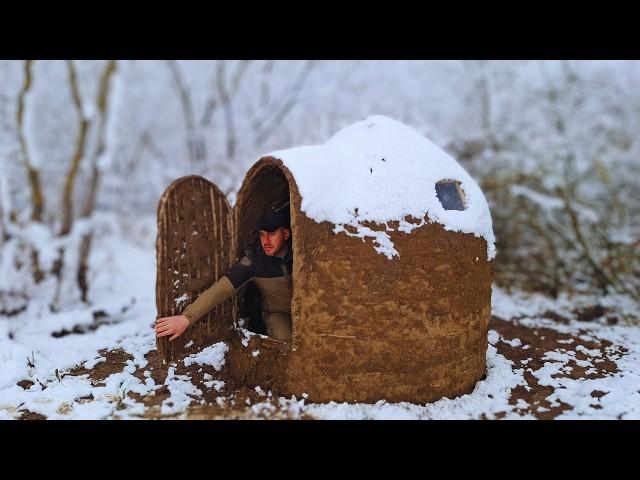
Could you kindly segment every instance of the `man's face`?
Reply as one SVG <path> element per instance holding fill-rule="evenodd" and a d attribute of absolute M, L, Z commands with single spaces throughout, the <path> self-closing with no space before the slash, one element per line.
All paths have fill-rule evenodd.
<path fill-rule="evenodd" d="M 270 232 L 264 230 L 260 230 L 260 239 L 262 247 L 265 253 L 270 256 L 280 256 L 284 250 L 285 244 L 290 235 L 290 231 L 288 228 L 280 227 L 277 230 Z"/>

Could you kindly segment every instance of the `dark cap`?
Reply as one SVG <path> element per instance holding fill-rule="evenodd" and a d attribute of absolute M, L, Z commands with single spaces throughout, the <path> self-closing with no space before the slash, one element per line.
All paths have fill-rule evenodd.
<path fill-rule="evenodd" d="M 276 230 L 281 227 L 289 228 L 289 221 L 288 216 L 280 212 L 270 211 L 265 214 L 262 218 L 258 224 L 258 229 L 263 230 L 268 232 L 272 232 Z"/>

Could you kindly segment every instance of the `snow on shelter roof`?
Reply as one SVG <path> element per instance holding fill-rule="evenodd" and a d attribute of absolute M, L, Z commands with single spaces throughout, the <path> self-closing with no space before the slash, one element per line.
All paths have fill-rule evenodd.
<path fill-rule="evenodd" d="M 375 115 L 344 128 L 323 145 L 306 146 L 273 152 L 269 155 L 280 159 L 293 175 L 301 196 L 301 210 L 310 218 L 317 222 L 328 221 L 335 225 L 334 231 L 361 238 L 373 236 L 376 251 L 390 258 L 398 254 L 387 232 L 393 229 L 385 223 L 395 220 L 401 222 L 397 230 L 407 233 L 429 221 L 440 223 L 446 229 L 483 237 L 487 243 L 487 260 L 495 258 L 495 240 L 489 208 L 481 189 L 456 160 L 412 128 L 385 116 Z M 436 195 L 436 183 L 442 180 L 458 180 L 465 197 L 465 210 L 445 210 Z M 363 225 L 363 220 L 385 225 L 379 232 Z M 418 223 L 409 223 L 403 219 L 408 216 L 423 220 Z M 355 233 L 345 230 L 345 224 L 356 228 Z"/>

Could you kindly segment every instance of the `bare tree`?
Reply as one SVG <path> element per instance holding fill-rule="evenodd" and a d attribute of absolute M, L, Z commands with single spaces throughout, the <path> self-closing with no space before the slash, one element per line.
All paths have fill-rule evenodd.
<path fill-rule="evenodd" d="M 27 172 L 27 176 L 31 190 L 31 194 L 32 212 L 31 219 L 37 222 L 41 222 L 45 204 L 40 177 L 40 172 L 31 162 L 29 153 L 28 144 L 24 132 L 24 122 L 25 100 L 33 83 L 33 60 L 25 60 L 24 65 L 24 81 L 18 97 L 18 103 L 16 115 L 16 128 L 24 165 Z M 44 278 L 44 274 L 41 269 L 39 263 L 39 251 L 35 248 L 31 246 L 31 257 L 34 281 L 38 283 Z"/>
<path fill-rule="evenodd" d="M 315 66 L 315 61 L 306 61 L 297 76 L 292 86 L 285 95 L 280 96 L 270 103 L 268 103 L 268 95 L 263 96 L 262 108 L 254 118 L 252 122 L 255 133 L 254 145 L 257 146 L 264 144 L 268 139 L 277 129 L 299 100 L 301 92 L 309 75 Z M 263 81 L 262 92 L 269 92 Z M 267 103 L 263 103 L 265 98 Z"/>
<path fill-rule="evenodd" d="M 33 221 L 41 222 L 44 209 L 44 196 L 43 196 L 39 170 L 31 163 L 28 147 L 24 132 L 24 121 L 25 99 L 33 83 L 33 60 L 25 60 L 24 65 L 24 82 L 18 98 L 18 106 L 16 116 L 16 122 L 19 142 L 22 153 L 22 157 L 27 173 L 32 194 L 31 198 L 32 202 L 32 213 L 31 217 Z"/>
<path fill-rule="evenodd" d="M 62 196 L 62 224 L 59 236 L 67 235 L 70 231 L 72 226 L 74 213 L 73 210 L 73 196 L 76 179 L 80 164 L 84 157 L 87 139 L 87 135 L 91 121 L 88 117 L 85 111 L 79 88 L 77 74 L 74 64 L 72 60 L 67 61 L 69 85 L 71 90 L 73 102 L 77 112 L 79 127 L 76 139 L 74 152 L 71 160 L 69 169 L 67 173 Z"/>
<path fill-rule="evenodd" d="M 232 100 L 235 96 L 239 88 L 241 81 L 249 63 L 249 61 L 244 60 L 239 62 L 228 83 L 227 84 L 226 72 L 228 63 L 224 61 L 219 61 L 216 65 L 215 83 L 219 99 L 219 104 L 222 106 L 224 114 L 226 135 L 226 154 L 229 159 L 234 159 L 236 150 L 236 134 L 234 121 Z"/>
<path fill-rule="evenodd" d="M 173 85 L 177 92 L 181 105 L 187 133 L 187 143 L 190 159 L 193 164 L 205 160 L 207 155 L 206 149 L 206 145 L 198 130 L 197 125 L 191 92 L 184 77 L 184 75 L 177 61 L 169 59 L 166 63 L 170 71 Z"/>
<path fill-rule="evenodd" d="M 594 249 L 581 221 L 578 214 L 580 198 L 578 191 L 578 186 L 581 180 L 575 165 L 577 154 L 575 145 L 567 131 L 566 120 L 558 105 L 559 97 L 555 91 L 551 89 L 548 98 L 553 118 L 553 124 L 558 135 L 562 142 L 564 152 L 561 157 L 563 168 L 563 186 L 556 189 L 557 195 L 562 199 L 564 206 L 564 211 L 568 218 L 570 227 L 577 244 L 580 248 L 582 258 L 590 267 L 598 285 L 602 292 L 607 293 L 609 286 L 619 287 L 614 279 L 604 270 L 595 256 Z M 568 86 L 567 91 L 581 91 L 576 84 L 577 77 L 570 67 L 569 63 L 565 61 L 563 65 L 564 69 L 564 79 Z"/>
<path fill-rule="evenodd" d="M 455 141 L 446 147 L 455 153 L 457 158 L 463 159 L 469 159 L 475 157 L 484 151 L 485 149 L 490 148 L 494 151 L 498 151 L 500 147 L 497 137 L 493 119 L 494 102 L 490 74 L 491 69 L 489 61 L 483 60 L 478 60 L 474 61 L 462 61 L 463 67 L 471 81 L 472 86 L 471 91 L 473 98 L 479 100 L 479 113 L 480 133 L 479 137 Z"/>
<path fill-rule="evenodd" d="M 117 62 L 113 60 L 108 60 L 105 65 L 100 76 L 96 102 L 98 117 L 98 136 L 96 146 L 91 158 L 91 171 L 88 190 L 80 214 L 80 218 L 89 218 L 93 212 L 99 186 L 100 176 L 99 160 L 106 150 L 106 128 L 108 117 L 108 102 L 112 77 L 117 68 Z M 77 281 L 81 294 L 82 301 L 86 303 L 88 299 L 88 292 L 89 288 L 87 276 L 89 268 L 88 262 L 93 236 L 93 231 L 89 231 L 83 235 L 80 247 L 77 274 Z"/>
<path fill-rule="evenodd" d="M 92 115 L 88 112 L 81 95 L 76 68 L 72 60 L 67 60 L 68 80 L 79 125 L 73 154 L 65 180 L 62 196 L 62 222 L 59 236 L 69 235 L 74 221 L 74 190 L 80 165 L 86 155 L 88 135 L 93 123 Z M 89 217 L 93 210 L 99 182 L 99 170 L 97 162 L 105 147 L 104 139 L 106 126 L 105 117 L 109 81 L 115 69 L 116 65 L 114 61 L 107 61 L 100 77 L 96 102 L 96 109 L 99 115 L 98 136 L 96 145 L 92 158 L 91 171 L 87 195 L 80 212 L 81 217 Z M 83 301 L 87 301 L 88 285 L 87 281 L 88 259 L 92 236 L 90 232 L 84 234 L 80 244 L 79 259 L 77 270 L 77 281 Z M 59 299 L 63 273 L 65 266 L 65 247 L 58 247 L 58 256 L 53 265 L 51 273 L 57 277 L 56 290 L 50 308 L 54 311 L 58 310 Z"/>

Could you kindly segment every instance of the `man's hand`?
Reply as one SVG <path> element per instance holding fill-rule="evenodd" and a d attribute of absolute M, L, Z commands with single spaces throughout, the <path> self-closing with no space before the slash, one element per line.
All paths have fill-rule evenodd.
<path fill-rule="evenodd" d="M 165 317 L 157 319 L 155 328 L 157 337 L 161 337 L 169 335 L 173 335 L 168 339 L 171 341 L 180 336 L 189 326 L 189 321 L 185 315 L 178 315 L 176 316 Z"/>

